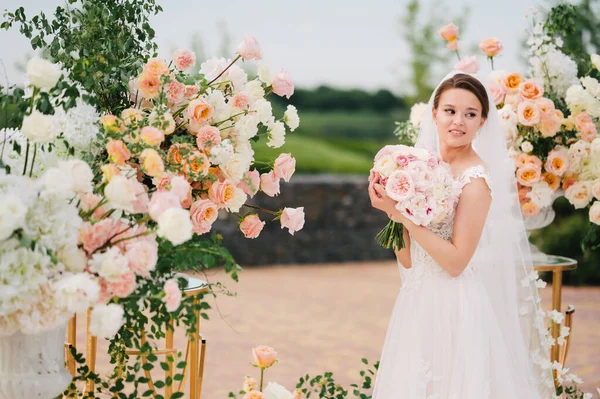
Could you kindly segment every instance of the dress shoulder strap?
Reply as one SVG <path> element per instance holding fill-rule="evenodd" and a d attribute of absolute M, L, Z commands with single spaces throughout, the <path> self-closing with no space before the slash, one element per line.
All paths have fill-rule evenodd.
<path fill-rule="evenodd" d="M 471 179 L 478 178 L 483 178 L 491 191 L 492 190 L 491 183 L 491 177 L 488 170 L 484 165 L 479 164 L 467 168 L 463 172 L 458 180 L 461 188 L 467 184 L 471 182 Z"/>

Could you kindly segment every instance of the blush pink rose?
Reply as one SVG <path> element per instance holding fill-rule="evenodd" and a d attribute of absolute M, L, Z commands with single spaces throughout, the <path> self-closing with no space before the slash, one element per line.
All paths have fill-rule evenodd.
<path fill-rule="evenodd" d="M 168 209 L 173 208 L 181 208 L 181 204 L 179 198 L 175 194 L 170 191 L 164 190 L 159 190 L 154 192 L 151 198 L 149 203 L 148 212 L 150 216 L 154 221 L 158 221 L 158 219 L 162 213 Z"/>
<path fill-rule="evenodd" d="M 199 149 L 204 150 L 209 150 L 213 147 L 221 143 L 221 139 L 220 130 L 216 127 L 208 125 L 202 127 L 198 130 L 197 135 L 196 142 Z"/>
<path fill-rule="evenodd" d="M 389 176 L 385 189 L 389 197 L 396 201 L 403 201 L 407 199 L 414 194 L 415 189 L 415 185 L 412 178 L 407 172 L 401 171 L 395 171 Z"/>
<path fill-rule="evenodd" d="M 256 38 L 252 36 L 248 36 L 238 45 L 237 53 L 245 60 L 249 60 L 253 59 L 258 60 L 262 59 L 262 57 L 260 45 Z"/>
<path fill-rule="evenodd" d="M 526 126 L 534 126 L 540 122 L 540 112 L 537 106 L 534 102 L 528 101 L 522 101 L 518 106 L 517 112 L 519 123 Z"/>
<path fill-rule="evenodd" d="M 591 142 L 596 138 L 597 134 L 597 129 L 595 125 L 596 124 L 591 123 L 587 125 L 586 125 L 582 131 L 581 129 L 581 135 L 582 139 L 588 142 Z"/>
<path fill-rule="evenodd" d="M 544 97 L 540 97 L 535 100 L 535 104 L 536 104 L 540 112 L 541 116 L 542 119 L 548 117 L 554 116 L 556 115 L 555 110 L 556 112 L 555 106 L 553 101 L 549 99 Z"/>
<path fill-rule="evenodd" d="M 548 116 L 541 116 L 539 128 L 540 132 L 543 137 L 553 137 L 559 132 L 562 125 L 562 118 L 559 117 L 554 113 Z"/>
<path fill-rule="evenodd" d="M 169 69 L 167 64 L 165 60 L 158 58 L 150 58 L 144 67 L 144 72 L 153 77 L 159 77 L 162 75 L 169 75 Z"/>
<path fill-rule="evenodd" d="M 178 70 L 182 71 L 186 70 L 190 68 L 194 65 L 196 61 L 196 57 L 195 53 L 189 50 L 184 50 L 180 49 L 175 51 L 172 56 L 173 62 L 175 66 Z"/>
<path fill-rule="evenodd" d="M 454 69 L 473 74 L 478 72 L 480 68 L 476 57 L 474 56 L 467 56 L 455 64 Z"/>
<path fill-rule="evenodd" d="M 241 92 L 237 94 L 230 100 L 231 105 L 236 108 L 244 110 L 248 108 L 249 101 L 247 92 Z"/>
<path fill-rule="evenodd" d="M 449 41 L 453 41 L 457 39 L 459 33 L 459 29 L 455 24 L 451 23 L 450 23 L 441 28 L 438 33 L 444 40 Z"/>
<path fill-rule="evenodd" d="M 150 277 L 150 271 L 154 270 L 158 259 L 158 243 L 154 240 L 139 240 L 127 246 L 127 249 L 125 255 L 128 260 L 130 269 L 137 275 L 144 277 Z"/>
<path fill-rule="evenodd" d="M 251 214 L 244 217 L 238 226 L 246 238 L 254 239 L 258 237 L 264 226 L 265 222 L 261 221 L 257 214 Z"/>
<path fill-rule="evenodd" d="M 260 187 L 260 174 L 257 169 L 256 170 L 248 171 L 244 172 L 244 174 L 237 187 L 241 189 L 251 198 L 257 193 Z"/>
<path fill-rule="evenodd" d="M 135 199 L 132 204 L 134 214 L 146 213 L 148 212 L 149 198 L 147 191 L 146 186 L 134 179 L 130 179 L 130 184 L 132 187 L 135 195 Z"/>
<path fill-rule="evenodd" d="M 375 162 L 379 160 L 382 157 L 386 155 L 391 154 L 394 150 L 394 146 L 390 145 L 386 145 L 378 151 L 378 152 L 375 156 L 374 160 Z"/>
<path fill-rule="evenodd" d="M 140 135 L 145 144 L 152 146 L 158 146 L 164 141 L 165 137 L 164 133 L 156 127 L 149 126 L 145 126 L 141 131 Z"/>
<path fill-rule="evenodd" d="M 157 190 L 168 189 L 171 183 L 171 179 L 176 175 L 170 172 L 166 172 L 161 175 L 152 179 L 152 181 L 155 186 Z"/>
<path fill-rule="evenodd" d="M 275 174 L 273 170 L 267 173 L 263 173 L 260 177 L 260 189 L 266 194 L 271 197 L 277 196 L 280 192 L 280 178 Z"/>
<path fill-rule="evenodd" d="M 182 294 L 178 284 L 176 280 L 170 279 L 164 285 L 165 296 L 162 301 L 166 304 L 166 308 L 168 312 L 172 312 L 176 311 L 179 307 L 182 299 Z"/>
<path fill-rule="evenodd" d="M 192 188 L 189 182 L 182 176 L 174 176 L 171 180 L 171 187 L 170 191 L 176 195 L 180 202 L 182 208 L 187 208 L 191 206 L 192 202 Z"/>
<path fill-rule="evenodd" d="M 480 42 L 479 46 L 482 51 L 486 56 L 491 57 L 495 56 L 500 53 L 503 47 L 502 44 L 498 39 L 494 38 L 490 38 Z"/>
<path fill-rule="evenodd" d="M 277 158 L 274 163 L 274 168 L 273 170 L 276 176 L 283 179 L 284 181 L 288 182 L 295 171 L 296 161 L 289 153 L 281 153 Z"/>
<path fill-rule="evenodd" d="M 261 345 L 252 349 L 252 353 L 254 360 L 253 364 L 260 368 L 267 368 L 273 365 L 277 360 L 277 353 L 272 347 Z"/>
<path fill-rule="evenodd" d="M 281 224 L 281 228 L 287 228 L 292 236 L 295 232 L 300 230 L 303 228 L 305 221 L 305 216 L 304 211 L 302 206 L 298 208 L 284 208 L 282 212 L 280 220 Z"/>
<path fill-rule="evenodd" d="M 220 208 L 218 209 L 229 207 L 235 198 L 235 187 L 230 180 L 225 180 L 222 182 L 216 182 L 210 187 L 208 195 L 210 200 Z"/>
<path fill-rule="evenodd" d="M 176 80 L 173 80 L 166 85 L 168 101 L 171 103 L 177 103 L 183 100 L 185 94 L 186 86 L 182 83 Z"/>
<path fill-rule="evenodd" d="M 396 157 L 396 162 L 398 165 L 399 166 L 403 168 L 407 167 L 409 163 L 408 157 L 404 155 L 400 155 Z"/>
<path fill-rule="evenodd" d="M 210 231 L 214 222 L 215 222 L 218 216 L 218 206 L 208 199 L 200 199 L 193 203 L 190 209 L 190 216 L 194 233 L 201 235 Z"/>
<path fill-rule="evenodd" d="M 495 106 L 496 105 L 498 105 L 504 102 L 504 99 L 506 95 L 506 92 L 503 86 L 499 84 L 495 83 L 491 83 L 489 86 L 489 89 L 493 97 Z"/>
<path fill-rule="evenodd" d="M 545 165 L 545 170 L 557 176 L 562 176 L 567 169 L 568 165 L 568 159 L 566 155 L 563 151 L 557 150 L 552 150 L 548 155 Z"/>
<path fill-rule="evenodd" d="M 79 242 L 83 244 L 83 248 L 89 256 L 96 250 L 108 242 L 111 237 L 111 234 L 113 226 L 111 219 L 104 219 L 98 223 L 92 224 L 89 222 L 84 222 L 79 229 Z"/>
<path fill-rule="evenodd" d="M 293 95 L 294 91 L 294 86 L 291 80 L 289 73 L 285 70 L 281 69 L 280 73 L 274 76 L 272 82 L 272 87 L 273 93 L 282 97 L 284 96 L 288 98 L 288 99 Z"/>
<path fill-rule="evenodd" d="M 116 296 L 121 298 L 125 298 L 133 293 L 136 287 L 136 277 L 132 270 L 128 270 L 120 276 L 117 280 L 108 283 L 108 289 Z"/>

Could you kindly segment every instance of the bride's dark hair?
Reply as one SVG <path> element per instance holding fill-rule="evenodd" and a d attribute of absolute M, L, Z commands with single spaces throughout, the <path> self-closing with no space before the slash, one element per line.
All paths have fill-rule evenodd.
<path fill-rule="evenodd" d="M 490 106 L 486 90 L 482 83 L 478 79 L 466 74 L 456 74 L 440 84 L 435 94 L 433 102 L 434 108 L 438 108 L 440 98 L 443 92 L 447 90 L 457 88 L 466 90 L 474 94 L 482 105 L 482 117 L 487 118 Z"/>

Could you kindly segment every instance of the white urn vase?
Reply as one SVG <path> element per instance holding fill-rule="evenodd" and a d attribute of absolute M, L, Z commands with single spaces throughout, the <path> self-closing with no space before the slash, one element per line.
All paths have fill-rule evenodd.
<path fill-rule="evenodd" d="M 62 393 L 68 386 L 73 378 L 65 366 L 65 353 L 64 344 L 66 329 L 66 324 L 62 324 L 55 329 L 34 335 L 28 335 L 18 332 L 8 336 L 0 336 L 0 399 L 53 399 Z"/>
<path fill-rule="evenodd" d="M 555 212 L 551 206 L 541 208 L 539 213 L 535 216 L 530 216 L 524 217 L 524 221 L 528 236 L 530 235 L 532 230 L 544 228 L 552 223 L 555 217 Z M 532 258 L 533 264 L 545 264 L 548 260 L 548 256 L 537 248 L 534 244 L 530 243 L 530 247 Z"/>

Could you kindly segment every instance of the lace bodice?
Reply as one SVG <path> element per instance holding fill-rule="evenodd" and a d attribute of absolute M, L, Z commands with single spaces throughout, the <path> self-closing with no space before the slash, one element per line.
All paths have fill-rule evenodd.
<path fill-rule="evenodd" d="M 439 265 L 415 240 L 411 238 L 410 245 L 410 249 L 412 268 L 407 270 L 401 266 L 401 271 L 403 275 L 403 284 L 405 287 L 411 283 L 416 283 L 424 276 L 445 272 Z M 482 165 L 476 165 L 466 169 L 456 180 L 456 182 L 460 190 L 473 179 L 478 178 L 483 178 L 492 191 L 490 176 L 486 168 Z M 438 224 L 429 225 L 430 230 L 445 240 L 450 241 L 452 237 L 456 209 L 456 205 L 448 217 Z M 463 273 L 469 273 L 473 266 L 474 261 L 475 255 Z M 404 276 L 406 274 L 410 274 L 411 276 Z M 404 277 L 410 277 L 409 279 Z"/>

